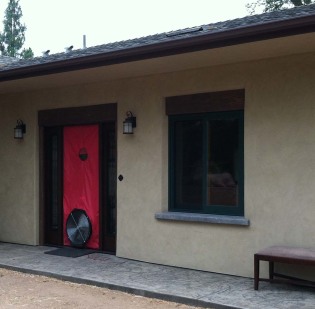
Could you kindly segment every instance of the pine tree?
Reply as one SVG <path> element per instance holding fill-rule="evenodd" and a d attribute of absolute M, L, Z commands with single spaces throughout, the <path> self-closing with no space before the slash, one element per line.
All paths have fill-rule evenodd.
<path fill-rule="evenodd" d="M 310 4 L 315 3 L 315 0 L 257 0 L 257 1 L 253 3 L 247 4 L 247 7 L 251 14 L 255 13 L 255 12 L 259 6 L 263 8 L 263 12 L 268 12 L 275 11 L 288 8 L 306 5 Z"/>
<path fill-rule="evenodd" d="M 21 24 L 21 19 L 23 15 L 21 7 L 19 4 L 19 0 L 9 0 L 9 2 L 5 12 L 5 17 L 3 23 L 4 27 L 3 31 L 0 35 L 0 46 L 1 54 L 5 56 L 17 57 L 24 58 L 29 58 L 33 57 L 33 53 L 30 48 L 21 52 L 20 51 L 25 41 L 25 36 L 26 28 L 25 24 Z"/>
<path fill-rule="evenodd" d="M 24 59 L 29 59 L 34 57 L 34 54 L 31 48 L 26 49 L 24 48 L 20 54 L 20 57 Z"/>

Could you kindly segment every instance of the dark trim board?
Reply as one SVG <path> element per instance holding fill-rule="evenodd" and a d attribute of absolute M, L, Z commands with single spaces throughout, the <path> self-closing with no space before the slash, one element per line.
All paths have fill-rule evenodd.
<path fill-rule="evenodd" d="M 44 181 L 41 181 L 44 179 L 45 175 L 44 170 L 45 170 L 44 157 L 45 159 L 44 146 L 44 127 L 40 127 L 39 130 L 39 180 L 40 178 L 39 185 L 39 244 L 42 245 L 44 244 L 45 216 L 45 211 L 44 207 L 45 203 L 45 188 Z"/>
<path fill-rule="evenodd" d="M 45 127 L 67 125 L 77 125 L 99 123 L 107 121 L 116 121 L 117 117 L 117 103 L 108 103 L 110 104 L 105 104 L 77 107 L 63 108 L 47 110 L 42 110 L 38 112 L 38 122 L 39 126 Z"/>
<path fill-rule="evenodd" d="M 244 109 L 245 95 L 245 89 L 239 89 L 235 90 L 232 90 L 213 92 L 195 94 L 187 95 L 182 95 L 178 96 L 168 97 L 165 100 L 166 103 L 165 108 L 166 115 L 189 114 L 202 113 L 224 111 L 231 111 L 242 110 Z"/>

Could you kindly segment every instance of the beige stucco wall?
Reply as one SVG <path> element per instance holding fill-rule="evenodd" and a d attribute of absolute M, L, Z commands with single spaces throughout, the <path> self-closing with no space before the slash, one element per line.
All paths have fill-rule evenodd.
<path fill-rule="evenodd" d="M 3 145 L 0 149 L 0 217 L 0 241 L 37 245 L 39 240 L 38 198 L 39 190 L 38 141 L 37 111 L 50 108 L 89 105 L 118 102 L 118 174 L 124 175 L 124 180 L 117 183 L 118 226 L 117 245 L 117 256 L 146 261 L 245 276 L 253 276 L 253 255 L 256 250 L 269 245 L 280 244 L 307 246 L 314 246 L 315 234 L 315 193 L 315 103 L 315 53 L 234 64 L 106 82 L 21 93 L 0 96 L 0 139 Z M 167 210 L 168 178 L 168 124 L 164 109 L 164 98 L 168 96 L 235 89 L 246 88 L 245 111 L 245 217 L 251 221 L 249 227 L 194 223 L 162 222 L 154 219 L 154 213 Z M 137 127 L 133 136 L 124 136 L 120 130 L 127 110 L 132 111 L 137 117 Z M 18 117 L 27 124 L 27 133 L 22 143 L 13 139 L 13 128 Z"/>

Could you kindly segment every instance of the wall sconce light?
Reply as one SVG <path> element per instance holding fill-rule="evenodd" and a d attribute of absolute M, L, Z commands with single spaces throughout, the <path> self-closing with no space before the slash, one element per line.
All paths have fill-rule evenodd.
<path fill-rule="evenodd" d="M 23 122 L 23 121 L 19 119 L 18 121 L 17 119 L 17 124 L 15 128 L 14 129 L 14 138 L 17 139 L 23 139 L 23 134 L 27 133 L 26 132 L 26 126 Z"/>
<path fill-rule="evenodd" d="M 137 127 L 136 126 L 136 117 L 134 116 L 133 115 L 131 111 L 128 111 L 126 114 L 127 117 L 123 123 L 123 134 L 133 134 L 133 128 Z"/>

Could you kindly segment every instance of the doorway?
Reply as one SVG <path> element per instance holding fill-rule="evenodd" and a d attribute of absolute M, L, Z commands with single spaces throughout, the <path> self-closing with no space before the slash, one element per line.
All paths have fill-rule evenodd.
<path fill-rule="evenodd" d="M 85 211 L 91 223 L 92 231 L 90 239 L 86 242 L 85 247 L 115 254 L 116 250 L 116 230 L 117 222 L 116 189 L 117 160 L 116 149 L 116 122 L 109 119 L 98 123 L 93 123 L 91 118 L 86 125 L 83 118 L 78 124 L 68 125 L 69 119 L 62 124 L 41 127 L 42 163 L 41 173 L 43 197 L 41 201 L 42 241 L 43 245 L 66 246 L 71 245 L 66 232 L 66 220 L 73 209 L 80 209 Z M 49 123 L 47 116 L 51 111 L 41 111 L 39 115 L 39 124 L 44 120 Z M 76 108 L 80 111 L 83 108 Z"/>

